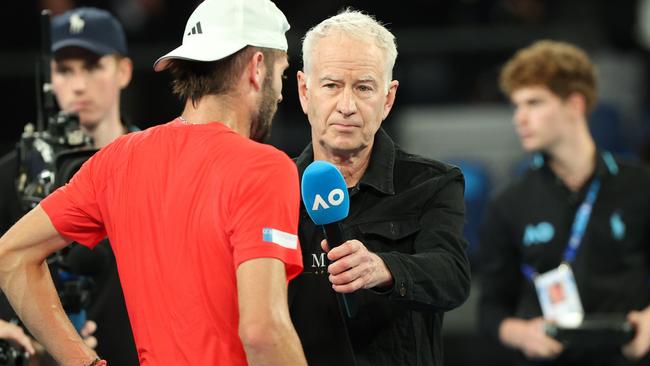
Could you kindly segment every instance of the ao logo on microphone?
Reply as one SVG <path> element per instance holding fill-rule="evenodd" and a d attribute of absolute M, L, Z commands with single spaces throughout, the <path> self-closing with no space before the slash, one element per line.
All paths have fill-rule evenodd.
<path fill-rule="evenodd" d="M 336 188 L 331 191 L 327 196 L 327 200 L 326 202 L 320 194 L 315 194 L 314 202 L 312 207 L 312 211 L 316 211 L 320 209 L 327 209 L 331 206 L 338 206 L 344 202 L 345 196 L 343 189 Z"/>
<path fill-rule="evenodd" d="M 337 167 L 330 163 L 325 161 L 313 161 L 305 170 L 302 177 L 301 188 L 302 197 L 305 209 L 314 223 L 318 225 L 324 225 L 345 219 L 348 215 L 350 202 L 346 182 Z"/>

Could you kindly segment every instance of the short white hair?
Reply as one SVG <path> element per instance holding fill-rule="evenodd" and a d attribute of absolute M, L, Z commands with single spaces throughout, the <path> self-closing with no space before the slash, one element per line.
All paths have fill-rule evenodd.
<path fill-rule="evenodd" d="M 308 75 L 311 62 L 312 52 L 317 41 L 329 35 L 334 32 L 341 32 L 349 36 L 366 41 L 374 42 L 376 46 L 384 52 L 386 65 L 385 66 L 386 86 L 386 91 L 392 78 L 392 73 L 397 55 L 397 49 L 394 35 L 382 24 L 372 16 L 350 8 L 346 8 L 338 14 L 326 19 L 309 30 L 304 37 L 302 43 L 303 71 Z"/>

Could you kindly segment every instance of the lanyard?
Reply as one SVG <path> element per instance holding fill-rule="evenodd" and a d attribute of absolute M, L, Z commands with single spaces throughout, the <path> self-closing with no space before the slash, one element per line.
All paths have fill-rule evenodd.
<path fill-rule="evenodd" d="M 571 235 L 563 256 L 563 262 L 570 263 L 574 261 L 583 238 L 592 213 L 593 206 L 597 198 L 600 187 L 600 180 L 596 178 L 592 182 L 589 188 L 585 199 L 577 210 L 571 229 Z M 531 266 L 523 264 L 521 269 L 523 274 L 529 279 L 531 279 L 535 276 L 536 270 Z"/>

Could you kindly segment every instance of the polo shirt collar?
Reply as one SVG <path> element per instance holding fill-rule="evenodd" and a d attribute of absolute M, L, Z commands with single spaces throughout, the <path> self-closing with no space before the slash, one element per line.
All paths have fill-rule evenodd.
<path fill-rule="evenodd" d="M 607 176 L 613 176 L 618 174 L 619 169 L 618 165 L 613 156 L 609 151 L 598 149 L 596 151 L 597 160 L 596 158 L 596 165 L 594 175 L 596 177 L 603 178 Z M 547 163 L 548 159 L 547 155 L 542 153 L 538 153 L 533 156 L 532 165 L 534 169 L 538 169 L 542 168 L 546 171 L 550 172 L 550 168 Z"/>

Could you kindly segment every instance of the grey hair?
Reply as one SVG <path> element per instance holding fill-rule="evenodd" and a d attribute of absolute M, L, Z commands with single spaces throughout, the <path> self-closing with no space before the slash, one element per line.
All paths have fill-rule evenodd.
<path fill-rule="evenodd" d="M 392 78 L 392 73 L 397 55 L 397 48 L 394 35 L 382 24 L 372 16 L 350 8 L 346 8 L 336 15 L 326 19 L 309 30 L 303 38 L 302 45 L 303 70 L 307 76 L 311 62 L 312 53 L 315 43 L 319 40 L 329 35 L 334 31 L 340 31 L 347 35 L 358 39 L 374 41 L 376 45 L 384 52 L 386 65 L 385 75 L 387 76 L 386 85 L 386 91 Z"/>

